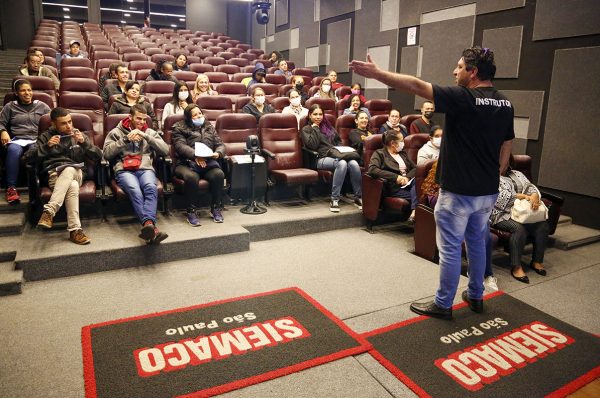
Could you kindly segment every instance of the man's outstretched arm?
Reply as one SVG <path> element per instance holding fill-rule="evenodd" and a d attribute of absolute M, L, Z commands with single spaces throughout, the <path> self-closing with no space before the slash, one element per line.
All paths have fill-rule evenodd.
<path fill-rule="evenodd" d="M 433 91 L 431 83 L 424 81 L 413 76 L 386 71 L 378 67 L 372 60 L 370 55 L 367 55 L 367 62 L 354 60 L 349 63 L 350 69 L 362 76 L 375 79 L 383 83 L 396 89 L 414 94 L 429 100 L 433 100 Z"/>

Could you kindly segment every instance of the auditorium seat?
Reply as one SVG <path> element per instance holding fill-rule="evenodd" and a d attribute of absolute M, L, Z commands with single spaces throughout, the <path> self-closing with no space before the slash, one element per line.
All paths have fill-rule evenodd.
<path fill-rule="evenodd" d="M 409 158 L 416 164 L 417 162 L 417 158 L 419 149 L 429 141 L 429 134 L 413 134 L 407 136 L 404 140 L 404 150 L 407 154 Z"/>
<path fill-rule="evenodd" d="M 224 51 L 224 49 L 222 47 L 218 46 L 210 46 L 212 47 L 208 47 L 207 50 L 213 53 L 213 56 L 217 56 L 215 55 L 217 54 Z"/>
<path fill-rule="evenodd" d="M 225 73 L 229 75 L 232 75 L 241 71 L 239 66 L 230 64 L 221 64 L 217 66 L 216 65 L 215 71 L 217 72 L 221 72 Z"/>
<path fill-rule="evenodd" d="M 163 94 L 168 94 L 172 96 L 175 84 L 173 81 L 147 81 L 144 85 L 143 91 L 144 96 L 152 103 L 157 96 Z"/>
<path fill-rule="evenodd" d="M 155 47 L 148 47 L 150 48 L 145 48 L 143 51 L 146 56 L 151 57 L 155 55 L 159 55 L 164 54 L 163 50 L 161 48 Z"/>
<path fill-rule="evenodd" d="M 342 86 L 335 90 L 335 94 L 338 99 L 342 99 L 343 98 L 347 95 L 352 95 L 351 88 L 347 86 Z"/>
<path fill-rule="evenodd" d="M 281 112 L 285 107 L 290 105 L 289 97 L 281 96 L 279 97 L 273 98 L 270 102 L 271 106 L 277 110 L 279 112 Z"/>
<path fill-rule="evenodd" d="M 51 78 L 43 76 L 27 76 L 27 80 L 31 83 L 32 90 L 35 92 L 43 92 L 47 94 L 52 98 L 55 107 L 56 106 L 57 100 L 57 93 L 53 82 Z"/>
<path fill-rule="evenodd" d="M 292 70 L 292 74 L 295 75 L 307 76 L 308 77 L 311 79 L 313 78 L 313 74 L 314 74 L 313 70 L 309 68 L 296 68 Z M 289 64 L 288 67 L 289 69 Z"/>
<path fill-rule="evenodd" d="M 144 82 L 149 75 L 150 75 L 151 69 L 142 69 L 135 72 L 135 80 L 142 83 L 142 84 L 146 84 Z"/>
<path fill-rule="evenodd" d="M 214 86 L 219 83 L 226 82 L 230 82 L 229 77 L 230 76 L 225 73 L 221 72 L 206 72 L 205 74 L 208 76 L 210 83 Z"/>
<path fill-rule="evenodd" d="M 139 52 L 130 52 L 132 53 L 127 53 L 123 54 L 123 58 L 121 59 L 125 62 L 129 62 L 130 63 L 134 61 L 146 61 L 149 59 L 146 55 Z"/>
<path fill-rule="evenodd" d="M 240 58 L 244 58 L 251 62 L 257 59 L 258 58 L 255 54 L 247 53 L 242 53 L 241 55 L 240 53 Z"/>
<path fill-rule="evenodd" d="M 250 73 L 251 75 L 254 70 L 254 65 L 248 65 L 244 67 L 241 67 L 241 72 L 246 73 Z"/>
<path fill-rule="evenodd" d="M 304 167 L 302 159 L 302 146 L 298 129 L 297 119 L 294 115 L 275 113 L 273 114 L 266 114 L 261 117 L 259 121 L 259 130 L 260 140 L 263 149 L 271 152 L 275 157 L 272 159 L 267 158 L 269 176 L 277 184 L 282 184 L 288 186 L 302 186 L 304 189 L 304 197 L 310 200 L 310 185 L 318 182 L 318 174 L 316 170 L 312 170 Z M 267 189 L 265 200 L 268 204 L 269 201 Z"/>
<path fill-rule="evenodd" d="M 157 95 L 152 103 L 153 110 L 155 114 L 156 118 L 159 122 L 159 125 L 162 125 L 162 117 L 165 105 L 170 102 L 173 98 L 173 96 L 168 94 L 163 94 L 165 95 L 160 94 L 162 95 Z"/>
<path fill-rule="evenodd" d="M 95 79 L 96 75 L 94 69 L 87 67 L 61 67 L 61 79 L 77 77 L 78 78 L 84 78 Z"/>
<path fill-rule="evenodd" d="M 217 92 L 221 95 L 229 97 L 233 101 L 238 97 L 242 96 L 246 96 L 247 92 L 246 86 L 244 84 L 236 82 L 223 82 L 217 84 L 216 87 Z"/>
<path fill-rule="evenodd" d="M 97 51 L 91 54 L 91 56 L 92 60 L 97 61 L 95 60 L 104 59 L 111 59 L 120 60 L 118 53 L 114 51 Z"/>
<path fill-rule="evenodd" d="M 233 53 L 228 51 L 224 51 L 216 54 L 217 57 L 220 57 L 226 60 L 226 61 L 231 59 L 235 57 L 236 55 Z"/>
<path fill-rule="evenodd" d="M 230 65 L 235 65 L 241 68 L 246 66 L 249 65 L 249 61 L 247 59 L 239 57 L 235 57 L 230 59 L 226 62 Z"/>
<path fill-rule="evenodd" d="M 313 78 L 311 82 L 311 86 L 319 86 L 321 82 L 325 77 L 326 76 L 317 76 Z"/>
<path fill-rule="evenodd" d="M 150 60 L 152 62 L 156 64 L 156 63 L 164 61 L 173 62 L 175 59 L 173 55 L 166 54 L 162 53 L 158 54 L 155 54 L 151 55 Z"/>
<path fill-rule="evenodd" d="M 374 133 L 378 133 L 382 125 L 388 120 L 389 116 L 388 114 L 379 114 L 381 115 L 376 115 L 371 117 L 370 122 L 371 128 Z"/>
<path fill-rule="evenodd" d="M 93 67 L 92 62 L 90 59 L 84 58 L 65 58 L 61 60 L 61 68 L 74 66 L 83 67 L 87 67 L 91 68 Z"/>
<path fill-rule="evenodd" d="M 333 99 L 327 98 L 322 98 L 310 97 L 306 102 L 304 107 L 309 108 L 314 104 L 319 104 L 325 114 L 329 114 L 334 116 L 334 118 L 337 118 L 336 109 L 336 103 Z"/>
<path fill-rule="evenodd" d="M 421 117 L 421 114 L 408 114 L 410 115 L 405 115 L 401 117 L 400 122 L 402 124 L 406 127 L 408 132 L 410 132 L 410 126 L 413 122 Z"/>
<path fill-rule="evenodd" d="M 287 93 L 294 87 L 290 84 L 282 84 L 284 85 L 280 85 L 278 91 L 278 96 L 281 97 L 283 97 L 281 96 L 287 97 Z"/>
<path fill-rule="evenodd" d="M 196 104 L 199 106 L 207 120 L 214 124 L 218 116 L 224 113 L 232 113 L 233 111 L 232 101 L 230 97 L 216 95 L 218 96 L 201 96 L 196 100 Z"/>
<path fill-rule="evenodd" d="M 54 62 L 53 66 L 57 67 L 56 66 L 56 56 L 57 52 L 55 49 L 47 47 L 35 47 L 39 50 L 44 54 L 45 58 L 45 62 L 47 63 L 47 60 L 50 59 L 54 60 Z"/>
<path fill-rule="evenodd" d="M 212 72 L 214 71 L 214 67 L 212 65 L 199 63 L 192 63 L 194 64 L 190 64 L 190 71 L 197 73 L 201 73 Z"/>
<path fill-rule="evenodd" d="M 82 92 L 62 92 L 59 98 L 58 105 L 61 107 L 68 109 L 73 112 L 84 114 L 88 116 L 92 122 L 93 129 L 97 134 L 102 135 L 103 133 L 104 111 L 103 102 L 99 95 Z"/>
<path fill-rule="evenodd" d="M 104 44 L 94 44 L 90 45 L 90 52 L 101 51 L 114 51 L 114 50 L 113 46 Z"/>
<path fill-rule="evenodd" d="M 37 40 L 35 39 L 30 42 L 30 47 L 46 47 L 51 48 L 57 51 L 59 50 L 59 45 L 55 42 L 57 41 L 47 40 Z"/>
<path fill-rule="evenodd" d="M 208 64 L 214 66 L 216 66 L 227 63 L 226 62 L 225 58 L 214 56 L 210 57 L 207 57 L 203 59 L 203 63 Z"/>
<path fill-rule="evenodd" d="M 193 55 L 188 55 L 187 58 L 188 65 L 196 63 L 201 63 L 201 61 L 200 57 Z"/>
<path fill-rule="evenodd" d="M 267 73 L 265 77 L 266 82 L 272 84 L 282 85 L 287 83 L 287 79 L 284 75 L 276 74 L 271 74 Z"/>
<path fill-rule="evenodd" d="M 235 99 L 234 104 L 236 114 L 237 113 L 241 113 L 244 106 L 250 102 L 252 98 L 249 96 L 243 96 Z"/>
<path fill-rule="evenodd" d="M 251 45 L 247 44 L 239 43 L 236 46 L 236 47 L 241 49 L 246 52 L 250 49 L 251 49 Z"/>
<path fill-rule="evenodd" d="M 371 116 L 377 115 L 384 114 L 388 115 L 392 108 L 392 102 L 387 99 L 371 99 L 366 102 L 365 105 L 369 111 Z"/>
<path fill-rule="evenodd" d="M 350 131 L 356 127 L 355 122 L 355 115 L 342 115 L 337 118 L 335 124 L 335 128 L 339 135 L 342 141 L 342 145 L 346 146 L 350 146 L 349 135 Z"/>
<path fill-rule="evenodd" d="M 96 72 L 98 72 L 102 69 L 104 68 L 108 68 L 111 64 L 116 63 L 120 63 L 121 61 L 109 59 L 103 60 L 105 59 L 101 60 L 97 60 L 95 63 L 95 68 Z M 128 64 L 125 62 L 121 62 L 123 63 L 126 65 Z"/>
<path fill-rule="evenodd" d="M 97 95 L 98 95 L 98 83 L 95 79 L 83 78 L 63 78 L 60 82 L 60 86 L 59 91 L 60 95 L 69 92 L 91 93 Z"/>
<path fill-rule="evenodd" d="M 410 204 L 407 200 L 400 198 L 383 196 L 384 186 L 384 180 L 372 177 L 367 173 L 363 173 L 362 178 L 362 185 L 363 215 L 367 221 L 367 227 L 370 232 L 373 232 L 373 224 L 376 221 L 380 211 L 386 213 L 396 215 L 400 215 L 403 220 L 407 219 L 411 213 Z M 367 169 L 372 155 L 374 151 L 383 147 L 382 134 L 375 134 L 368 137 L 363 144 L 363 163 Z"/>
<path fill-rule="evenodd" d="M 33 100 L 37 100 L 43 102 L 51 108 L 51 109 L 55 107 L 52 97 L 48 93 L 38 91 L 34 91 L 32 95 Z M 17 96 L 12 92 L 10 92 L 4 95 L 3 106 L 5 106 L 8 102 L 17 100 Z"/>
<path fill-rule="evenodd" d="M 228 51 L 233 53 L 235 57 L 239 57 L 244 51 L 243 50 L 238 48 L 232 47 L 233 48 L 229 48 Z"/>
<path fill-rule="evenodd" d="M 314 85 L 310 87 L 308 93 L 309 97 L 313 97 L 319 90 L 319 85 L 315 86 Z"/>
<path fill-rule="evenodd" d="M 259 87 L 262 88 L 265 93 L 265 98 L 266 96 L 267 101 L 269 101 L 278 96 L 278 93 L 279 85 L 267 83 L 257 83 L 252 85 L 250 89 L 251 91 Z"/>
<path fill-rule="evenodd" d="M 176 71 L 172 73 L 178 80 L 185 81 L 195 81 L 197 77 L 197 73 L 192 71 Z"/>
<path fill-rule="evenodd" d="M 242 72 L 238 73 L 236 73 L 232 76 L 231 77 L 231 81 L 234 82 L 242 82 L 242 80 L 248 77 L 252 77 L 252 73 Z"/>
<path fill-rule="evenodd" d="M 232 113 L 230 114 L 223 114 L 218 116 L 216 122 L 216 129 L 225 147 L 226 156 L 239 155 L 246 154 L 246 140 L 249 135 L 258 135 L 258 126 L 255 117 L 249 114 L 241 113 Z"/>

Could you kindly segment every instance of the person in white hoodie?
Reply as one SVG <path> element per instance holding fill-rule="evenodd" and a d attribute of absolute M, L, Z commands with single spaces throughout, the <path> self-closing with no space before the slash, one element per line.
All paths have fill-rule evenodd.
<path fill-rule="evenodd" d="M 438 159 L 440 151 L 441 142 L 443 134 L 443 129 L 439 126 L 433 126 L 429 134 L 429 140 L 424 146 L 419 149 L 417 159 L 417 165 L 422 164 L 429 160 Z"/>

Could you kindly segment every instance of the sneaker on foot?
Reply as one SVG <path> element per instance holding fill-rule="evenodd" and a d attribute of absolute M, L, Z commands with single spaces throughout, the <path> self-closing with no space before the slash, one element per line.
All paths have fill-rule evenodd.
<path fill-rule="evenodd" d="M 222 223 L 224 222 L 224 218 L 220 209 L 219 208 L 215 208 L 211 210 L 211 214 L 213 218 L 214 222 L 218 223 Z"/>
<path fill-rule="evenodd" d="M 499 289 L 497 283 L 497 278 L 493 276 L 489 276 L 485 278 L 484 283 L 485 287 L 486 287 L 490 290 L 494 291 L 498 291 Z"/>
<path fill-rule="evenodd" d="M 154 238 L 155 234 L 154 230 L 156 230 L 152 221 L 149 220 L 144 223 L 140 233 L 138 236 L 142 239 L 148 242 L 152 239 Z"/>
<path fill-rule="evenodd" d="M 187 221 L 192 227 L 196 227 L 201 226 L 201 223 L 195 211 L 191 211 L 193 212 L 187 212 L 186 215 Z"/>
<path fill-rule="evenodd" d="M 157 227 L 154 227 L 153 231 L 154 235 L 149 242 L 151 244 L 157 244 L 168 238 L 168 234 L 159 231 Z"/>
<path fill-rule="evenodd" d="M 358 197 L 356 197 L 353 202 L 356 207 L 358 207 L 359 210 L 362 210 L 362 199 Z"/>
<path fill-rule="evenodd" d="M 11 203 L 15 203 L 20 201 L 20 197 L 15 187 L 8 187 L 6 191 L 6 200 L 9 204 Z"/>
<path fill-rule="evenodd" d="M 89 244 L 91 241 L 91 239 L 85 235 L 82 229 L 76 229 L 78 230 L 70 231 L 70 236 L 69 240 L 73 242 L 74 243 L 81 245 Z"/>
<path fill-rule="evenodd" d="M 340 200 L 331 200 L 330 203 L 330 211 L 335 213 L 340 212 L 339 201 Z"/>
<path fill-rule="evenodd" d="M 50 211 L 44 210 L 38 222 L 37 226 L 40 228 L 51 229 L 53 225 L 53 215 L 49 212 Z"/>

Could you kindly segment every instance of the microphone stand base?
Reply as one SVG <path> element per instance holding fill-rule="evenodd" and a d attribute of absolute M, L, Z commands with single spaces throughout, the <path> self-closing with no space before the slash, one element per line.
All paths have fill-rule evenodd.
<path fill-rule="evenodd" d="M 267 212 L 267 209 L 260 206 L 258 204 L 256 201 L 253 201 L 241 209 L 240 210 L 241 213 L 254 215 L 263 214 Z"/>

